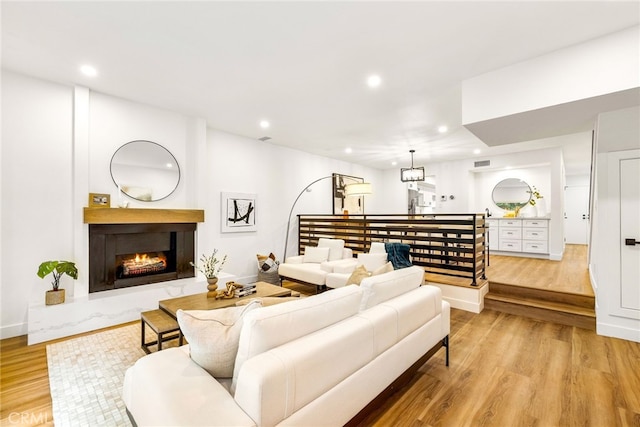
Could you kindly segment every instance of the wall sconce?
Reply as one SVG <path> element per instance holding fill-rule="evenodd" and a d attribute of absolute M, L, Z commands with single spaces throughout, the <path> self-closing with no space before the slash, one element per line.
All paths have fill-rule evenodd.
<path fill-rule="evenodd" d="M 413 155 L 416 150 L 410 150 L 411 156 L 411 168 L 401 168 L 401 181 L 404 182 L 425 181 L 425 172 L 424 167 L 414 167 L 413 160 Z"/>

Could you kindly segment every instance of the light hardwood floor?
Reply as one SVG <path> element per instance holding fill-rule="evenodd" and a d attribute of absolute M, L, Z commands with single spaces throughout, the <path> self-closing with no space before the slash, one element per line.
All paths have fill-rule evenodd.
<path fill-rule="evenodd" d="M 363 422 L 362 426 L 512 426 L 520 425 L 543 426 L 640 426 L 640 344 L 612 338 L 602 337 L 590 331 L 488 310 L 475 314 L 453 309 L 451 319 L 451 365 L 444 367 L 444 349 L 424 365 L 409 385 L 396 393 Z M 26 336 L 0 340 L 0 425 L 20 425 L 16 420 L 26 421 L 27 425 L 53 425 L 46 356 L 46 344 L 26 346 Z M 294 283 L 285 283 L 286 287 L 308 294 L 313 289 Z"/>
<path fill-rule="evenodd" d="M 496 255 L 490 255 L 489 265 L 485 271 L 489 282 L 515 285 L 562 292 L 594 296 L 589 278 L 587 258 L 587 246 L 567 244 L 561 261 L 553 261 L 541 259 Z"/>

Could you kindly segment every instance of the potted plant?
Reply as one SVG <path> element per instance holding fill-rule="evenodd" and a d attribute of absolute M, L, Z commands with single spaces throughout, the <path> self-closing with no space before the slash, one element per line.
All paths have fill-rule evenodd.
<path fill-rule="evenodd" d="M 218 280 L 217 275 L 219 274 L 227 259 L 227 254 L 220 258 L 217 257 L 218 250 L 214 249 L 213 253 L 208 256 L 203 254 L 200 259 L 200 265 L 195 264 L 194 262 L 190 262 L 190 264 L 203 274 L 207 280 L 208 284 L 207 288 L 209 291 L 208 296 L 214 297 L 216 296 L 217 282 Z"/>
<path fill-rule="evenodd" d="M 37 275 L 41 278 L 43 278 L 52 272 L 53 275 L 52 290 L 47 291 L 45 301 L 46 305 L 51 305 L 63 303 L 65 300 L 65 289 L 59 289 L 60 279 L 63 274 L 65 274 L 71 277 L 75 280 L 79 274 L 75 263 L 68 261 L 46 261 L 41 263 L 38 269 Z"/>

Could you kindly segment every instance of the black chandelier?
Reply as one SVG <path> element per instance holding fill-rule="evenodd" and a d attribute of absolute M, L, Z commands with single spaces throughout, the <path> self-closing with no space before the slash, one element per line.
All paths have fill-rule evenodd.
<path fill-rule="evenodd" d="M 414 167 L 413 160 L 413 155 L 416 150 L 410 150 L 411 156 L 411 168 L 401 168 L 401 182 L 406 182 L 425 181 L 425 171 L 424 167 Z"/>

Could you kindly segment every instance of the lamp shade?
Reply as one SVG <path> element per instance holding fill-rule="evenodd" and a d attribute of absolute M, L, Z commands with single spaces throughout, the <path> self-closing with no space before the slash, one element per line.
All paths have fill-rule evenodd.
<path fill-rule="evenodd" d="M 345 196 L 355 196 L 368 195 L 372 194 L 372 187 L 370 183 L 357 183 L 353 184 L 346 185 L 345 190 Z"/>

